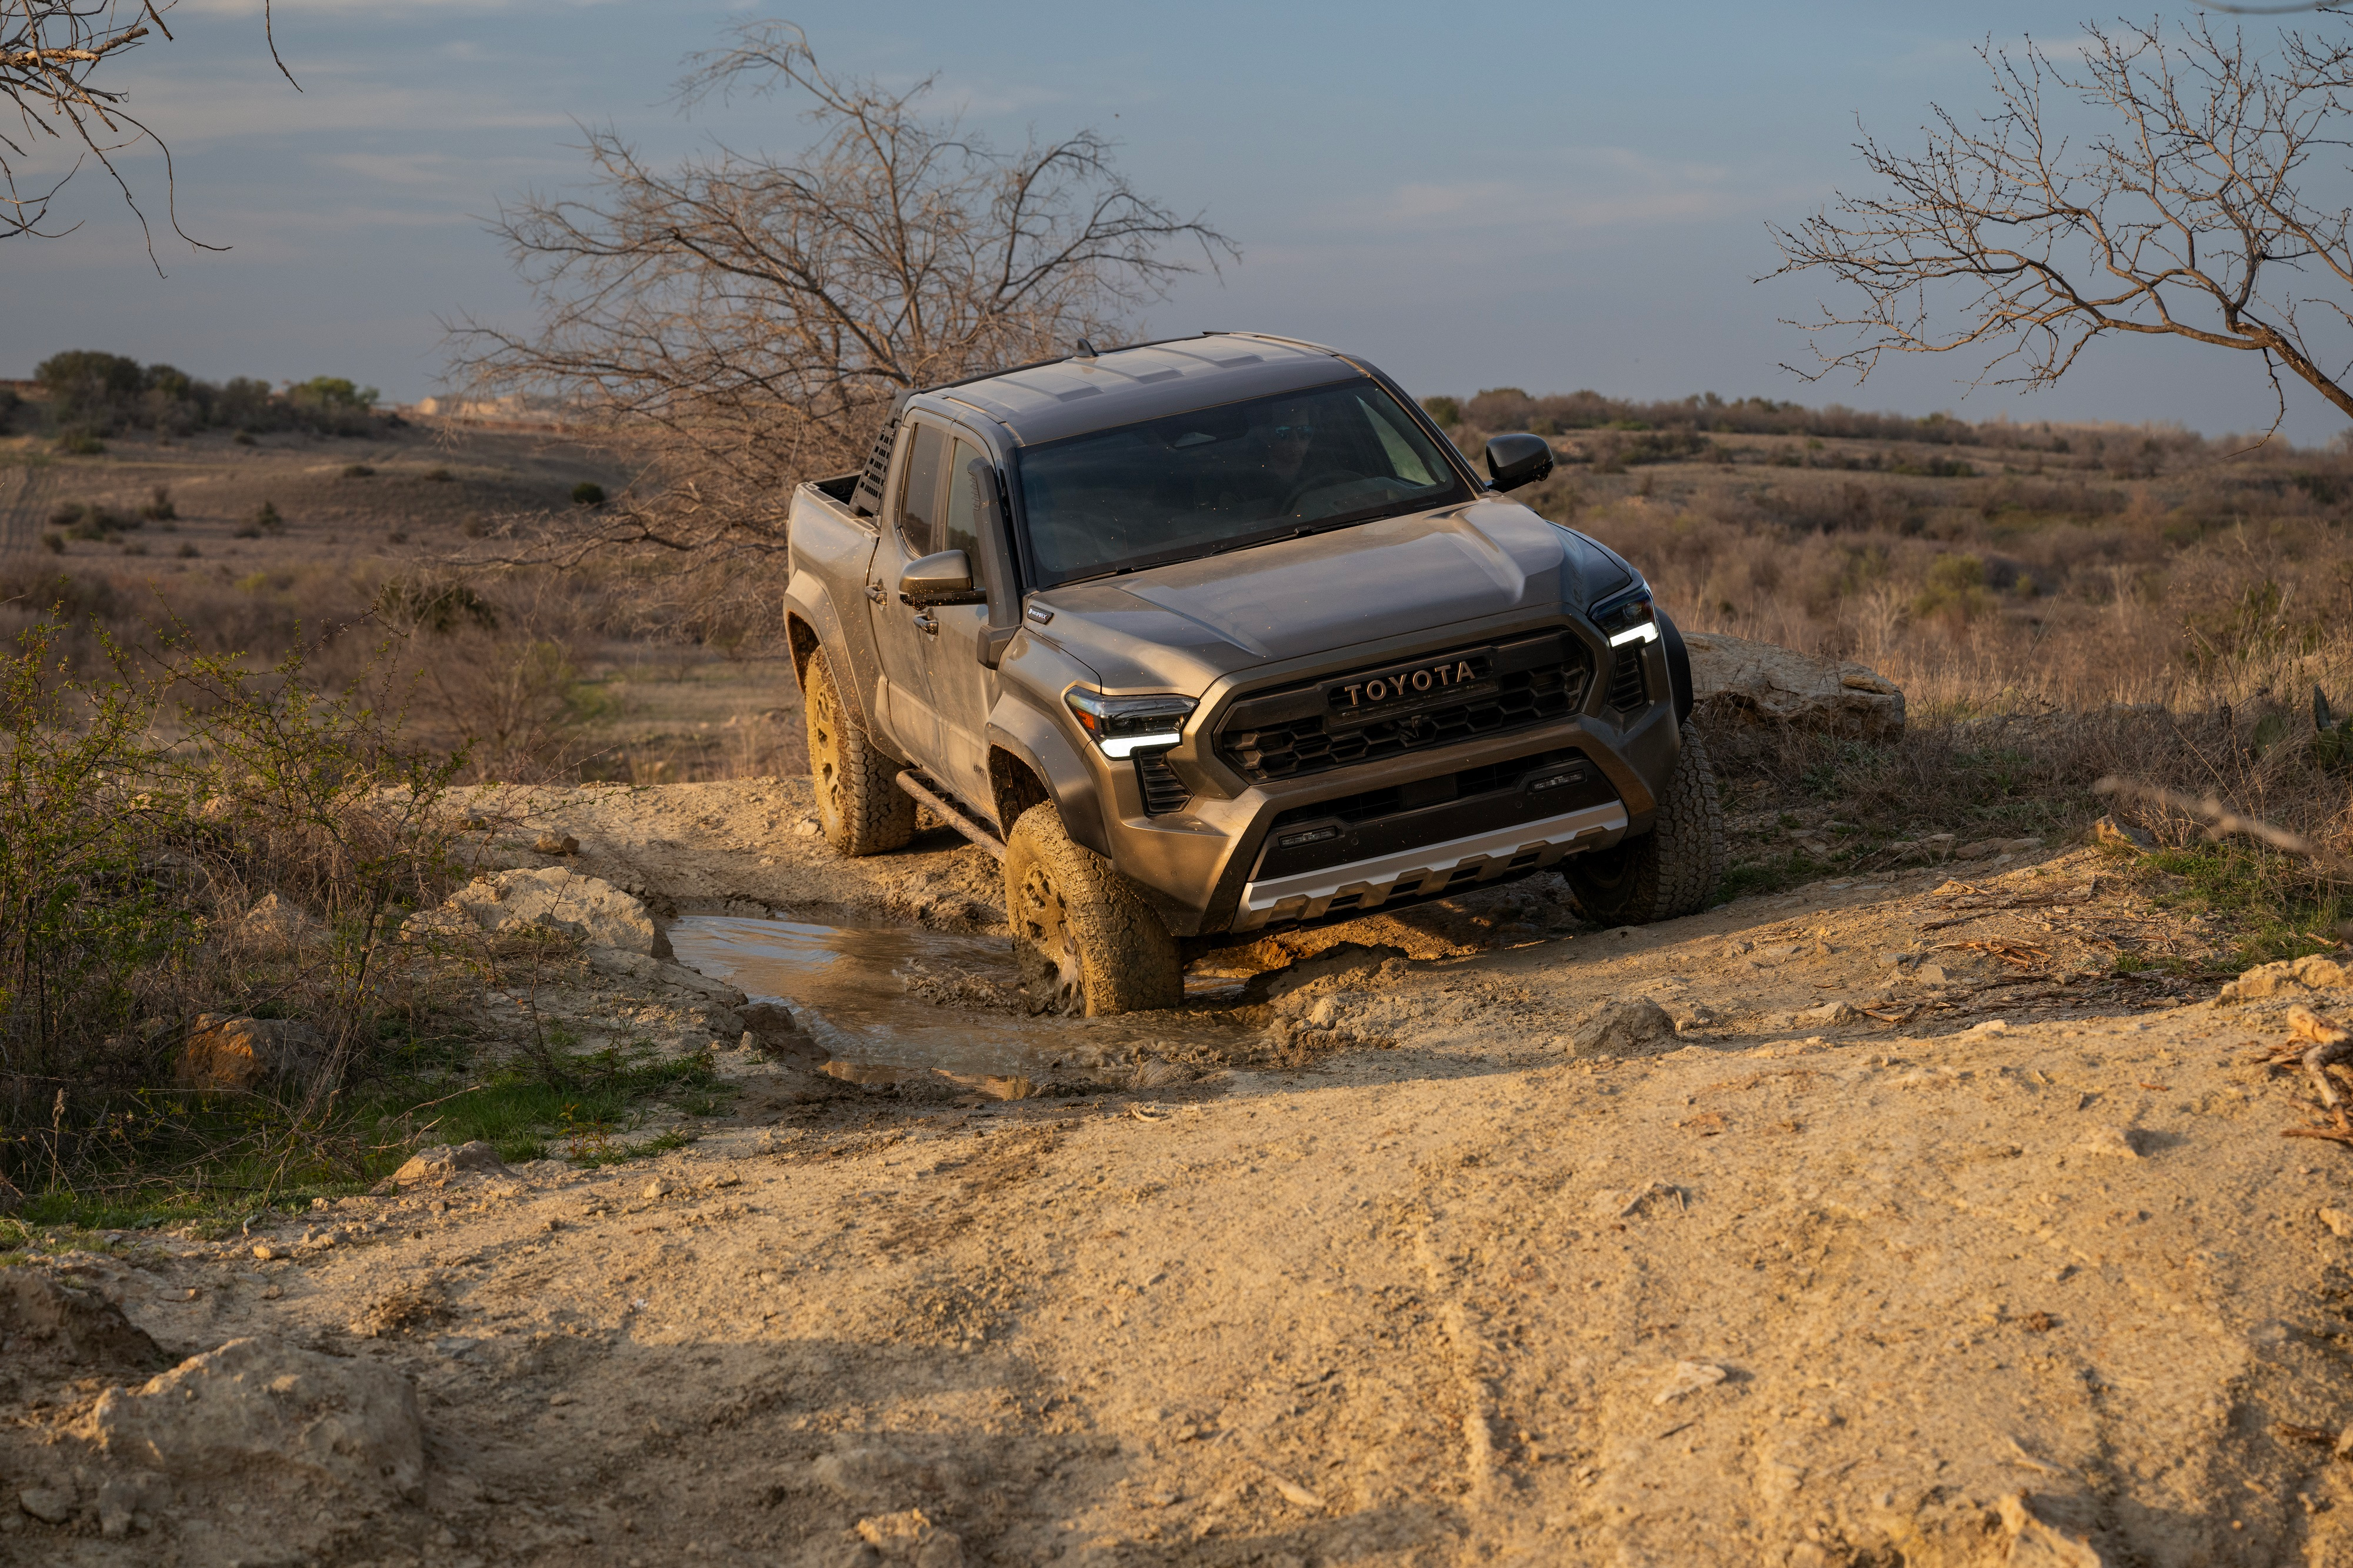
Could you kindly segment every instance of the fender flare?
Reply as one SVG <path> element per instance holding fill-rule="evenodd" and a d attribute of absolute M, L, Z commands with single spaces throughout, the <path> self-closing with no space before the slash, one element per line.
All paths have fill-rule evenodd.
<path fill-rule="evenodd" d="M 785 620 L 797 684 L 806 698 L 807 660 L 820 647 L 830 653 L 838 678 L 847 677 L 849 689 L 843 693 L 871 738 L 895 755 L 895 749 L 871 721 L 880 671 L 868 643 L 847 629 L 824 581 L 807 570 L 796 570 L 788 580 L 785 592 Z"/>
<path fill-rule="evenodd" d="M 1673 622 L 1663 611 L 1653 609 L 1662 631 L 1672 692 L 1679 725 L 1688 721 L 1694 706 L 1695 695 L 1689 655 L 1683 637 Z"/>
<path fill-rule="evenodd" d="M 1071 839 L 1109 858 L 1113 850 L 1103 824 L 1101 796 L 1092 770 L 1069 741 L 1046 716 L 1026 703 L 1002 698 L 992 710 L 986 732 L 987 744 L 1016 758 L 1043 783 Z M 1001 826 L 1008 834 L 1013 824 L 1005 821 Z"/>

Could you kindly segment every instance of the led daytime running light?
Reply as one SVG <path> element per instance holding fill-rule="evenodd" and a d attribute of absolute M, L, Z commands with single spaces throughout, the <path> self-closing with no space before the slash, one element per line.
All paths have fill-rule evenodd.
<path fill-rule="evenodd" d="M 1615 647 L 1634 642 L 1647 642 L 1656 640 L 1659 635 L 1655 623 L 1647 621 L 1610 637 L 1609 646 Z"/>
<path fill-rule="evenodd" d="M 1104 756 L 1116 760 L 1129 759 L 1140 752 L 1166 749 L 1180 743 L 1182 726 L 1197 706 L 1191 700 L 1171 694 L 1133 697 L 1108 697 L 1080 688 L 1066 692 L 1066 702 L 1076 720 Z"/>

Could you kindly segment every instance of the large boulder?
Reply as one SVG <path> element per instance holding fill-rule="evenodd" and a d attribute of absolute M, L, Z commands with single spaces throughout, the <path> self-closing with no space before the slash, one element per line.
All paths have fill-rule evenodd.
<path fill-rule="evenodd" d="M 232 1341 L 157 1376 L 135 1390 L 117 1386 L 101 1394 L 87 1421 L 85 1434 L 111 1458 L 180 1479 L 223 1479 L 259 1469 L 325 1479 L 364 1493 L 419 1497 L 425 1474 L 424 1438 L 416 1391 L 408 1378 L 386 1366 L 311 1352 L 259 1337 Z"/>
<path fill-rule="evenodd" d="M 1715 724 L 1762 724 L 1827 732 L 1875 742 L 1894 741 L 1902 735 L 1905 719 L 1905 696 L 1894 684 L 1861 664 L 1824 658 L 1721 633 L 1686 633 L 1696 710 Z"/>
<path fill-rule="evenodd" d="M 565 867 L 510 869 L 475 881 L 452 895 L 439 909 L 418 913 L 403 929 L 409 938 L 460 938 L 477 934 L 500 935 L 537 928 L 576 938 L 591 950 L 606 949 L 653 958 L 670 957 L 669 942 L 642 901 L 600 879 L 581 875 Z"/>
<path fill-rule="evenodd" d="M 301 1022 L 207 1014 L 197 1016 L 174 1066 L 178 1087 L 197 1092 L 237 1093 L 256 1091 L 273 1083 L 300 1079 L 322 1068 L 328 1054 L 327 1040 L 315 1027 Z"/>

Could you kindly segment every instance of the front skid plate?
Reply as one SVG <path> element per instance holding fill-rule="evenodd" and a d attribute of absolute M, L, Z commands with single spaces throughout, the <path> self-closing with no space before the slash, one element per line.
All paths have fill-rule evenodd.
<path fill-rule="evenodd" d="M 1377 858 L 1245 884 L 1231 931 L 1252 931 L 1273 921 L 1314 920 L 1334 911 L 1335 902 L 1348 912 L 1375 910 L 1392 898 L 1435 894 L 1453 885 L 1466 888 L 1505 873 L 1549 866 L 1574 850 L 1595 847 L 1627 827 L 1629 819 L 1622 803 L 1609 802 L 1562 815 Z"/>

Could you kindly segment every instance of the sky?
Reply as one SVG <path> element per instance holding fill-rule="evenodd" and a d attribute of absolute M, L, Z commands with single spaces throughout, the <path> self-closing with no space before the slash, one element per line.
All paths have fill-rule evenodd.
<path fill-rule="evenodd" d="M 58 212 L 80 226 L 62 239 L 0 241 L 0 375 L 26 375 L 51 352 L 101 348 L 211 378 L 345 376 L 406 402 L 442 385 L 446 322 L 465 316 L 525 328 L 531 302 L 485 221 L 505 198 L 581 187 L 580 124 L 612 125 L 661 163 L 723 141 L 787 154 L 809 134 L 787 100 L 681 116 L 670 98 L 684 58 L 754 16 L 799 22 L 828 68 L 905 85 L 935 75 L 935 101 L 1002 143 L 1101 130 L 1135 187 L 1221 228 L 1242 247 L 1240 264 L 1187 279 L 1147 317 L 1155 334 L 1233 327 L 1304 337 L 1369 357 L 1419 396 L 1501 386 L 1672 398 L 1706 391 L 1983 418 L 2175 422 L 2211 434 L 2264 426 L 2274 405 L 2253 356 L 2149 340 L 2102 341 L 2056 388 L 2028 395 L 1968 386 L 1979 363 L 1939 355 L 1810 384 L 1785 367 L 1812 363 L 1806 332 L 1787 323 L 1834 294 L 1823 281 L 1764 279 L 1779 262 L 1767 223 L 1795 223 L 1841 189 L 1873 188 L 1852 149 L 1860 131 L 1916 147 L 1932 103 L 1973 115 L 1991 98 L 1978 47 L 2035 37 L 2064 52 L 2096 12 L 2069 4 L 1596 4 L 1179 3 L 862 4 L 804 9 L 662 0 L 277 0 L 275 36 L 300 92 L 269 62 L 259 0 L 184 0 L 166 14 L 177 37 L 126 56 L 113 82 L 173 148 L 181 226 L 217 254 L 159 237 L 160 279 L 118 194 L 87 169 Z M 2346 425 L 2314 392 L 2291 385 L 2285 430 L 2297 442 L 2326 442 Z M 124 165 L 153 221 L 163 215 L 161 166 L 149 157 Z"/>

